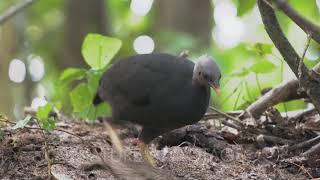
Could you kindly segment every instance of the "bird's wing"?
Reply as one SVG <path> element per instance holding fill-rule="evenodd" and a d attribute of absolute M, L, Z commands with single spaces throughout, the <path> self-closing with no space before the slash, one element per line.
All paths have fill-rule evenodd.
<path fill-rule="evenodd" d="M 147 106 L 152 103 L 153 99 L 162 98 L 171 90 L 176 92 L 185 82 L 187 80 L 191 81 L 190 70 L 192 64 L 188 64 L 187 69 L 183 68 L 182 66 L 186 67 L 185 63 L 191 63 L 188 61 L 184 61 L 173 56 L 159 55 L 157 56 L 147 56 L 143 58 L 139 58 L 139 56 L 132 57 L 128 59 L 123 60 L 116 64 L 106 72 L 103 78 L 101 87 L 105 93 L 106 93 L 113 98 L 106 98 L 117 103 L 130 103 L 139 106 Z"/>

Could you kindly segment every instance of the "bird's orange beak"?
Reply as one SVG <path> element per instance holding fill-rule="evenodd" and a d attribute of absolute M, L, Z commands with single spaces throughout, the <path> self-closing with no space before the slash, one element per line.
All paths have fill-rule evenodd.
<path fill-rule="evenodd" d="M 212 83 L 210 83 L 210 85 L 219 97 L 221 94 L 221 92 L 220 87 L 217 86 Z"/>

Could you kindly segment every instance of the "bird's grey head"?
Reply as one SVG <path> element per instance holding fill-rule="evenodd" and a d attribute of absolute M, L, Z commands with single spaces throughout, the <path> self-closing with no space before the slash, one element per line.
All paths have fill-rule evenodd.
<path fill-rule="evenodd" d="M 207 55 L 201 55 L 197 60 L 194 67 L 193 74 L 193 81 L 194 81 L 206 86 L 210 85 L 217 93 L 218 94 L 220 93 L 219 86 L 220 88 L 219 80 L 220 82 L 221 74 L 220 69 L 219 67 L 213 59 L 213 58 Z"/>

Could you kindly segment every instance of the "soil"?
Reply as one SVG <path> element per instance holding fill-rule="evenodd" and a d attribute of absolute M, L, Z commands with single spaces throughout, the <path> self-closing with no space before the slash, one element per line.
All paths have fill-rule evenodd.
<path fill-rule="evenodd" d="M 151 146 L 151 152 L 155 158 L 159 161 L 158 170 L 168 172 L 175 177 L 182 179 L 273 179 L 308 179 L 308 169 L 293 165 L 284 166 L 280 165 L 278 160 L 271 160 L 262 156 L 262 150 L 251 144 L 229 144 L 224 152 L 224 156 L 214 153 L 210 153 L 203 149 L 189 143 L 181 143 L 180 146 L 165 147 L 157 150 L 156 145 Z M 58 179 L 74 179 L 78 180 L 87 179 L 117 179 L 109 168 L 95 168 L 93 164 L 97 165 L 102 161 L 100 157 L 115 162 L 119 160 L 117 154 L 112 145 L 106 128 L 101 123 L 89 124 L 81 121 L 67 120 L 56 123 L 58 127 L 79 136 L 84 140 L 93 144 L 90 148 L 77 137 L 60 131 L 55 131 L 46 134 L 49 150 L 49 156 L 52 162 L 51 170 L 54 177 Z M 47 162 L 45 158 L 45 148 L 43 135 L 40 130 L 34 129 L 27 129 L 13 130 L 9 128 L 3 128 L 2 139 L 0 143 L 0 179 L 47 179 Z M 124 135 L 123 143 L 127 160 L 134 162 L 143 162 L 140 155 L 137 145 L 135 144 L 136 138 L 129 135 Z M 127 133 L 125 129 L 117 128 L 117 132 L 122 135 Z M 92 151 L 93 147 L 100 155 L 98 156 Z"/>

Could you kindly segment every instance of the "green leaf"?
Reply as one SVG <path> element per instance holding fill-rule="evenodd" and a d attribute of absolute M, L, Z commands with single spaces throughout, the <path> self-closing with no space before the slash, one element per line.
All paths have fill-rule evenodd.
<path fill-rule="evenodd" d="M 231 77 L 243 77 L 247 76 L 250 72 L 247 68 L 243 68 L 239 70 L 237 70 L 235 71 L 230 74 Z"/>
<path fill-rule="evenodd" d="M 43 125 L 43 128 L 47 130 L 52 130 L 56 128 L 55 122 L 55 118 L 53 117 L 48 117 L 50 118 L 46 118 L 46 119 L 41 121 Z"/>
<path fill-rule="evenodd" d="M 276 67 L 274 64 L 267 60 L 262 60 L 260 61 L 259 61 L 251 66 L 250 69 L 252 71 L 255 73 L 260 74 L 265 74 L 270 73 L 274 71 Z"/>
<path fill-rule="evenodd" d="M 311 60 L 305 57 L 304 62 L 304 63 L 309 69 L 314 67 L 314 66 L 320 62 L 320 58 L 319 58 L 315 60 Z"/>
<path fill-rule="evenodd" d="M 16 125 L 11 128 L 13 129 L 23 128 L 32 120 L 32 116 L 31 115 L 27 115 L 23 120 L 19 120 L 16 124 Z"/>
<path fill-rule="evenodd" d="M 87 71 L 87 77 L 88 87 L 93 97 L 96 93 L 99 85 L 100 79 L 103 73 L 103 71 L 99 70 L 91 70 Z"/>
<path fill-rule="evenodd" d="M 49 103 L 48 102 L 45 106 L 39 107 L 36 114 L 37 118 L 41 121 L 43 121 L 47 119 L 48 119 L 48 117 L 50 113 L 51 111 L 52 113 L 53 108 L 51 104 Z"/>
<path fill-rule="evenodd" d="M 93 97 L 90 92 L 90 90 L 86 84 L 85 83 L 81 83 L 71 91 L 69 95 L 70 95 L 71 102 L 73 107 L 73 111 L 76 112 L 81 112 L 86 110 L 92 103 L 92 97 Z"/>
<path fill-rule="evenodd" d="M 101 116 L 111 115 L 111 106 L 109 104 L 105 103 L 102 103 L 97 106 L 96 107 L 96 117 Z"/>
<path fill-rule="evenodd" d="M 247 108 L 252 102 L 246 101 L 242 102 L 241 104 L 237 106 L 235 110 L 243 110 Z"/>
<path fill-rule="evenodd" d="M 93 69 L 102 69 L 107 66 L 110 62 L 110 60 L 114 57 L 121 47 L 122 43 L 121 40 L 114 38 L 108 37 L 98 34 L 88 34 L 85 38 L 82 47 L 82 54 L 87 64 Z"/>
<path fill-rule="evenodd" d="M 85 111 L 80 112 L 76 112 L 73 114 L 77 117 L 89 120 L 89 121 L 93 121 L 97 119 L 97 117 L 102 116 L 111 115 L 111 106 L 109 104 L 105 103 L 102 103 L 97 106 L 91 105 L 84 110 Z"/>
<path fill-rule="evenodd" d="M 273 45 L 271 44 L 260 43 L 256 43 L 255 45 L 254 43 L 253 50 L 257 53 L 259 54 L 257 55 L 263 56 L 267 54 L 273 53 L 272 52 Z"/>
<path fill-rule="evenodd" d="M 238 16 L 242 16 L 246 14 L 247 13 L 252 10 L 256 3 L 256 0 L 237 0 L 236 4 L 238 4 L 237 12 Z"/>
<path fill-rule="evenodd" d="M 64 70 L 61 74 L 59 79 L 63 84 L 67 84 L 75 80 L 79 80 L 83 78 L 86 72 L 86 70 L 85 69 L 73 68 L 68 68 Z"/>

